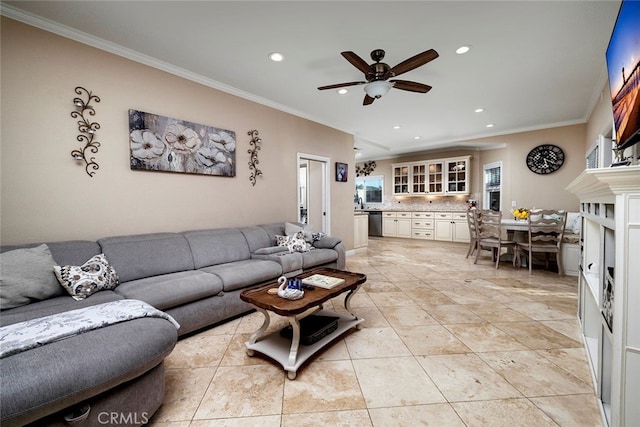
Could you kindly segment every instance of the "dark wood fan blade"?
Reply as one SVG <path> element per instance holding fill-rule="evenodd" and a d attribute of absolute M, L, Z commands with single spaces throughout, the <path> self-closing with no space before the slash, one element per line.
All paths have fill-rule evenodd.
<path fill-rule="evenodd" d="M 397 80 L 389 80 L 390 83 L 393 83 L 393 87 L 397 89 L 414 92 L 425 93 L 432 89 L 432 87 L 428 85 L 411 81 L 401 80 Z"/>
<path fill-rule="evenodd" d="M 439 55 L 435 50 L 431 49 L 416 55 L 402 62 L 391 68 L 390 72 L 392 76 L 397 76 L 412 70 L 421 66 L 437 58 Z"/>
<path fill-rule="evenodd" d="M 333 89 L 342 87 L 358 85 L 368 83 L 365 81 L 360 81 L 358 82 L 349 82 L 336 84 L 318 87 L 318 90 L 322 90 Z"/>
<path fill-rule="evenodd" d="M 363 102 L 363 105 L 368 105 L 372 104 L 375 100 L 375 98 L 368 96 L 370 95 L 365 95 Z"/>
<path fill-rule="evenodd" d="M 346 59 L 354 66 L 366 75 L 366 74 L 370 72 L 370 66 L 360 57 L 356 53 L 349 51 L 345 51 L 340 54 Z"/>

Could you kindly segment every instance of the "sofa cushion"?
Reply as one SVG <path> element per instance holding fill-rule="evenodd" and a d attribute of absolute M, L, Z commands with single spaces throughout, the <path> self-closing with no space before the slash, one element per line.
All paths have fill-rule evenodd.
<path fill-rule="evenodd" d="M 109 290 L 94 294 L 87 298 L 77 301 L 67 294 L 63 296 L 52 298 L 2 312 L 0 319 L 0 327 L 62 312 L 86 307 L 123 299 L 123 297 Z"/>
<path fill-rule="evenodd" d="M 81 402 L 137 377 L 161 363 L 174 347 L 177 339 L 176 327 L 167 320 L 146 317 L 112 325 L 86 333 L 80 334 L 17 354 L 3 358 L 0 367 L 1 411 L 3 425 L 21 425 Z"/>
<path fill-rule="evenodd" d="M 250 259 L 250 251 L 247 241 L 242 233 L 239 229 L 213 229 L 209 230 L 188 231 L 183 233 L 191 248 L 196 269 L 209 266 L 237 261 Z"/>
<path fill-rule="evenodd" d="M 64 241 L 47 243 L 50 249 L 52 254 L 58 265 L 80 265 L 92 257 L 101 253 L 101 249 L 98 243 L 94 241 L 75 240 L 73 241 Z"/>
<path fill-rule="evenodd" d="M 303 264 L 302 254 L 296 252 L 290 253 L 287 248 L 282 248 L 285 252 L 275 252 L 267 254 L 259 251 L 252 255 L 252 258 L 256 259 L 269 260 L 277 262 L 281 265 L 282 270 L 282 274 L 294 273 L 297 274 L 302 272 Z"/>
<path fill-rule="evenodd" d="M 259 250 L 264 248 L 273 247 L 273 241 L 264 229 L 260 227 L 255 226 L 253 227 L 244 227 L 239 229 L 245 237 L 251 253 L 255 253 Z"/>
<path fill-rule="evenodd" d="M 214 274 L 222 279 L 224 292 L 243 288 L 251 285 L 255 285 L 265 281 L 277 278 L 282 274 L 282 269 L 279 263 L 270 260 L 254 259 L 246 260 L 212 266 L 201 269 L 201 271 Z"/>
<path fill-rule="evenodd" d="M 118 274 L 121 283 L 148 277 L 194 269 L 193 257 L 188 242 L 182 235 L 175 233 L 156 233 L 150 234 L 109 237 L 98 240 L 103 252 Z"/>
<path fill-rule="evenodd" d="M 171 308 L 194 301 L 219 294 L 223 289 L 223 284 L 221 279 L 214 275 L 208 274 L 201 271 L 193 270 L 139 279 L 122 284 L 116 288 L 116 293 L 126 298 L 141 300 L 161 310 L 165 310 Z"/>
<path fill-rule="evenodd" d="M 302 253 L 303 267 L 304 271 L 314 267 L 329 263 L 334 262 L 338 260 L 338 253 L 332 249 L 327 249 L 317 248 L 307 252 Z"/>
<path fill-rule="evenodd" d="M 333 236 L 324 236 L 319 239 L 315 241 L 314 240 L 313 246 L 317 248 L 319 248 L 332 249 L 342 241 L 341 238 Z"/>
<path fill-rule="evenodd" d="M 5 252 L 0 255 L 0 309 L 3 310 L 22 306 L 33 302 L 47 299 L 56 296 L 63 295 L 64 291 L 56 279 L 53 269 L 55 261 L 47 245 L 43 244 L 33 248 L 23 248 Z"/>
<path fill-rule="evenodd" d="M 286 235 L 285 231 L 285 227 L 284 223 L 280 222 L 281 223 L 277 223 L 265 224 L 259 225 L 259 227 L 265 230 L 269 237 L 270 241 L 270 246 L 274 246 L 277 244 L 276 241 L 278 235 Z"/>
<path fill-rule="evenodd" d="M 253 255 L 274 255 L 284 253 L 289 253 L 288 247 L 284 246 L 272 246 L 270 247 L 260 248 L 253 253 Z"/>
<path fill-rule="evenodd" d="M 53 268 L 58 281 L 67 292 L 76 300 L 82 300 L 93 294 L 102 290 L 113 289 L 119 284 L 118 275 L 102 253 L 93 257 L 80 266 L 54 266 Z"/>
<path fill-rule="evenodd" d="M 93 241 L 79 240 L 63 241 L 45 243 L 49 248 L 54 259 L 57 265 L 77 265 L 81 264 L 90 258 L 101 253 L 101 249 L 97 242 Z M 40 244 L 10 245 L 0 246 L 0 252 L 4 253 L 8 251 L 23 248 L 34 248 Z"/>

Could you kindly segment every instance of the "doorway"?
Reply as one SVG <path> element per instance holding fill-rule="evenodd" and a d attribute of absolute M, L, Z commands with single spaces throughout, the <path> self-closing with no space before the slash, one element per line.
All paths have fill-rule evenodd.
<path fill-rule="evenodd" d="M 312 225 L 314 230 L 330 234 L 329 205 L 329 165 L 330 159 L 325 157 L 299 153 L 297 154 L 298 176 L 298 191 L 297 218 L 300 223 Z"/>
<path fill-rule="evenodd" d="M 501 212 L 502 208 L 501 192 L 502 188 L 502 161 L 492 163 L 483 165 L 484 172 L 483 187 L 484 191 L 483 198 L 483 209 L 488 209 Z"/>

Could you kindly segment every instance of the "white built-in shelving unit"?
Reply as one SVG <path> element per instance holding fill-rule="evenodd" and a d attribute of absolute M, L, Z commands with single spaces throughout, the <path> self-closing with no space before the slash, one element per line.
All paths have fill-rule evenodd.
<path fill-rule="evenodd" d="M 612 168 L 587 169 L 566 188 L 579 197 L 582 217 L 581 256 L 579 279 L 579 315 L 585 345 L 591 366 L 595 389 L 600 402 L 605 425 L 619 427 L 631 427 L 640 426 L 640 406 L 637 401 L 640 390 L 640 165 Z"/>

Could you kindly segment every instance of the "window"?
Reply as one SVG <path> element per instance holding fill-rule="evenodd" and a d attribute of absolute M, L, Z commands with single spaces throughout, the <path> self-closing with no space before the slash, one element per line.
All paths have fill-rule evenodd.
<path fill-rule="evenodd" d="M 384 179 L 383 176 L 368 176 L 364 177 L 356 177 L 356 195 L 354 203 L 372 204 L 376 204 L 382 203 L 383 193 L 383 183 Z"/>

